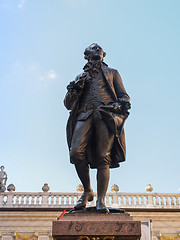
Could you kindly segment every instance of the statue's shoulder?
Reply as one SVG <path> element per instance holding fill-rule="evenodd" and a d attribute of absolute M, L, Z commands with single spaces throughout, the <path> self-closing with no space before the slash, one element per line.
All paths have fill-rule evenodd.
<path fill-rule="evenodd" d="M 105 65 L 103 65 L 102 68 L 103 70 L 113 74 L 119 71 L 116 70 L 116 69 L 109 67 Z"/>

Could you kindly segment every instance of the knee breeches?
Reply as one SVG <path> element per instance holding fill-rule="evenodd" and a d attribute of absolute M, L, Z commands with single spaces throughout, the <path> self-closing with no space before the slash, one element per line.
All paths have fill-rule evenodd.
<path fill-rule="evenodd" d="M 70 153 L 71 162 L 76 164 L 77 163 L 81 161 L 87 161 L 87 148 L 89 144 L 93 144 L 93 148 L 95 151 L 95 155 L 97 166 L 105 165 L 109 165 L 111 160 L 111 151 L 114 140 L 114 135 L 108 128 L 106 124 L 102 119 L 98 118 L 94 118 L 93 113 L 88 119 L 81 121 L 77 121 L 76 124 L 73 134 Z"/>

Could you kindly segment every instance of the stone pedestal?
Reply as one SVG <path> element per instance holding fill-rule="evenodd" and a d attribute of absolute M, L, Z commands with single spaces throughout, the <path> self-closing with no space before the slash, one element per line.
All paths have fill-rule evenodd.
<path fill-rule="evenodd" d="M 63 216 L 60 221 L 54 221 L 52 227 L 52 234 L 54 239 L 57 240 L 107 240 L 111 239 L 116 240 L 136 240 L 140 239 L 141 235 L 141 221 L 134 221 L 130 215 L 126 213 L 111 213 L 107 214 L 89 213 L 74 213 L 70 214 L 68 213 Z"/>

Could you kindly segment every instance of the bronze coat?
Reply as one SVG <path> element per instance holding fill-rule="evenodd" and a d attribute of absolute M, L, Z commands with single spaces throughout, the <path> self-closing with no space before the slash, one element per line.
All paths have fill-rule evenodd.
<path fill-rule="evenodd" d="M 102 114 L 106 115 L 105 120 L 109 127 L 110 130 L 114 132 L 115 136 L 114 144 L 113 145 L 111 155 L 111 169 L 119 166 L 121 162 L 125 161 L 126 157 L 126 146 L 125 142 L 124 123 L 128 116 L 128 114 L 116 114 L 109 111 L 103 111 Z M 122 80 L 117 70 L 108 67 L 104 65 L 102 66 L 102 70 L 105 80 L 106 81 L 111 94 L 115 102 L 122 100 L 126 102 L 130 102 L 130 98 L 126 92 L 122 82 Z M 66 129 L 67 133 L 67 139 L 69 151 L 71 147 L 71 142 L 76 121 L 78 107 L 81 94 L 79 94 L 75 91 L 69 90 L 66 95 L 64 100 L 64 104 L 68 110 L 71 110 Z M 91 168 L 96 168 L 95 158 L 93 157 L 94 151 L 93 150 L 93 146 L 88 146 L 87 153 L 87 158 Z M 78 81 L 81 74 L 76 77 L 74 82 Z M 69 83 L 73 85 L 73 82 Z"/>

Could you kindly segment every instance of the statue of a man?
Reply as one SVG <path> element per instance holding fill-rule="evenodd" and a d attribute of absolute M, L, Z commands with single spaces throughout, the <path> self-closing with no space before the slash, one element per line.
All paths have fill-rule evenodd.
<path fill-rule="evenodd" d="M 7 174 L 6 173 L 4 170 L 4 166 L 1 166 L 0 169 L 1 169 L 0 174 L 0 192 L 4 192 L 6 189 Z"/>
<path fill-rule="evenodd" d="M 84 56 L 88 63 L 83 67 L 84 72 L 77 76 L 67 87 L 67 93 L 64 100 L 64 103 L 67 109 L 71 111 L 67 126 L 67 138 L 70 154 L 70 162 L 75 165 L 76 170 L 84 188 L 83 194 L 74 207 L 75 210 L 84 209 L 88 201 L 92 201 L 94 196 L 90 183 L 89 168 L 97 168 L 97 195 L 96 210 L 107 214 L 109 211 L 104 202 L 105 197 L 108 186 L 110 173 L 109 169 L 118 167 L 121 162 L 125 161 L 126 149 L 125 144 L 124 123 L 128 116 L 128 110 L 130 107 L 130 99 L 124 88 L 121 78 L 117 70 L 108 67 L 108 65 L 102 61 L 106 54 L 98 44 L 94 43 L 85 49 Z"/>

